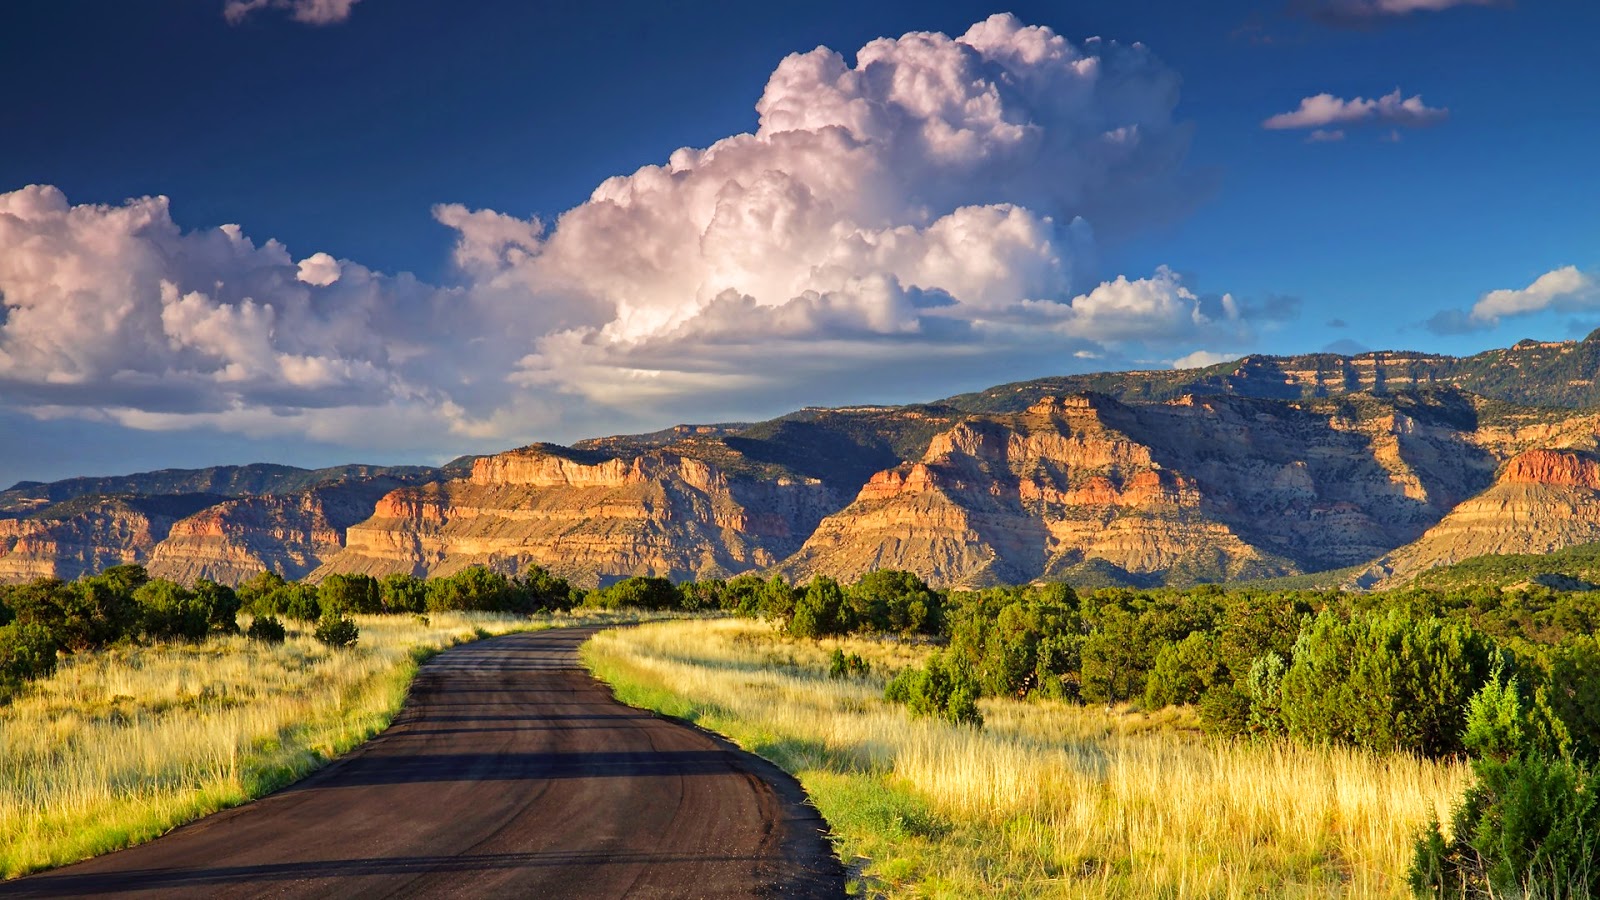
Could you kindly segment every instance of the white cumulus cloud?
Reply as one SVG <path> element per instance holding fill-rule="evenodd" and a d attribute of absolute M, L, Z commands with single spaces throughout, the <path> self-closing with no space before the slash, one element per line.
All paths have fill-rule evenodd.
<path fill-rule="evenodd" d="M 249 434 L 302 434 L 364 446 L 381 440 L 511 442 L 682 419 L 768 414 L 798 404 L 883 398 L 924 399 L 989 383 L 1181 347 L 1242 345 L 1258 326 L 1296 314 L 1297 300 L 1273 297 L 1260 307 L 1197 291 L 1173 270 L 1105 279 L 1096 271 L 1095 244 L 1183 213 L 1203 190 L 1182 171 L 1190 128 L 1174 118 L 1180 78 L 1143 46 L 1092 40 L 1079 45 L 1001 14 L 956 37 L 923 32 L 872 41 L 850 58 L 825 47 L 787 57 L 774 70 L 756 106 L 757 128 L 602 182 L 585 202 L 547 221 L 444 203 L 432 214 L 455 233 L 459 285 L 440 288 L 317 252 L 296 261 L 277 241 L 251 242 L 237 226 L 181 232 L 162 197 L 74 207 L 56 188 L 33 187 L 0 196 L 0 389 L 8 405 L 40 415 L 93 415 L 148 429 L 206 426 Z"/>

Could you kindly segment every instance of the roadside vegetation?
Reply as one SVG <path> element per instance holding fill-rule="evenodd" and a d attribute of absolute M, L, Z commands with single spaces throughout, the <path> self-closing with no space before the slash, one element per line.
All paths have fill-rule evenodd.
<path fill-rule="evenodd" d="M 319 585 L 293 584 L 265 573 L 237 590 L 203 581 L 190 588 L 151 578 L 138 566 L 119 566 L 69 584 L 49 579 L 0 588 L 0 876 L 12 877 L 141 842 L 200 816 L 253 799 L 298 779 L 382 730 L 401 707 L 418 664 L 443 647 L 488 635 L 568 624 L 637 620 L 638 614 L 580 606 L 584 594 L 537 568 L 515 579 L 475 569 L 440 579 L 330 577 Z"/>
<path fill-rule="evenodd" d="M 1335 592 L 1101 589 L 1080 596 L 1064 584 L 943 594 L 904 573 L 878 572 L 852 586 L 821 578 L 801 587 L 749 578 L 695 586 L 729 610 L 765 620 L 689 630 L 665 625 L 597 637 L 588 662 L 628 700 L 703 722 L 799 774 L 834 829 L 846 858 L 860 858 L 866 888 L 907 895 L 1244 896 L 1588 897 L 1600 890 L 1600 812 L 1593 766 L 1600 753 L 1600 597 L 1539 587 L 1353 595 Z"/>

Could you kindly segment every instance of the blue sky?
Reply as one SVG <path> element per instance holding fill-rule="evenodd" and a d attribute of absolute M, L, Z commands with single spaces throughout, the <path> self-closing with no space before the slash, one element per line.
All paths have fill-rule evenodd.
<path fill-rule="evenodd" d="M 1600 322 L 1600 184 L 1593 161 L 1600 138 L 1600 5 L 1578 1 L 1506 4 L 1417 0 L 1215 2 L 670 4 L 439 3 L 407 0 L 274 0 L 225 16 L 225 0 L 150 3 L 21 1 L 0 7 L 0 72 L 12 87 L 0 149 L 0 194 L 14 193 L 0 204 L 0 481 L 233 462 L 429 461 L 549 439 L 781 413 L 798 405 L 927 399 L 1015 378 L 1235 355 L 1368 347 L 1467 353 L 1525 338 L 1578 338 Z M 611 219 L 589 199 L 601 182 L 758 128 L 757 102 L 785 56 L 828 46 L 855 78 L 858 50 L 876 38 L 935 31 L 954 38 L 1003 11 L 1017 20 L 970 45 L 897 43 L 880 55 L 901 74 L 966 59 L 965 79 L 997 78 L 1003 122 L 1036 129 L 1044 151 L 965 107 L 976 145 L 932 142 L 927 111 L 862 77 L 854 96 L 810 107 L 809 68 L 774 94 L 787 122 L 820 135 L 843 121 L 873 153 L 762 138 L 693 166 L 684 184 L 647 201 L 648 180 L 629 181 L 632 218 Z M 1041 35 L 1023 26 L 1048 27 L 1076 60 L 1117 42 L 1096 79 L 1003 55 Z M 745 218 L 715 240 L 681 238 L 734 183 Z M 1134 122 L 1138 151 L 1110 158 L 1104 133 Z M 1323 93 L 1293 127 L 1262 127 Z M 849 125 L 861 98 L 878 104 L 873 123 Z M 830 182 L 828 152 L 849 184 Z"/>

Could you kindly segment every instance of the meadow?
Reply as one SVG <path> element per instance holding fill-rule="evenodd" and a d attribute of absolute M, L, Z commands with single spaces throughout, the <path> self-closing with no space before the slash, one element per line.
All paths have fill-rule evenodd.
<path fill-rule="evenodd" d="M 1124 704 L 1079 704 L 1045 700 L 981 699 L 982 729 L 909 715 L 881 698 L 893 673 L 923 663 L 933 648 L 916 640 L 795 639 L 760 621 L 725 620 L 712 623 L 659 623 L 599 634 L 584 647 L 585 662 L 627 702 L 698 722 L 795 773 L 831 826 L 842 859 L 854 869 L 853 890 L 870 895 L 924 897 L 1245 897 L 1410 897 L 1406 876 L 1418 832 L 1430 820 L 1449 821 L 1452 806 L 1472 779 L 1465 763 L 1337 746 L 1308 746 L 1277 739 L 1221 740 L 1204 736 L 1190 707 L 1169 707 L 1146 714 Z M 866 659 L 871 671 L 860 677 L 829 677 L 828 656 L 835 647 Z"/>
<path fill-rule="evenodd" d="M 618 618 L 599 613 L 526 615 L 483 612 L 437 612 L 426 615 L 355 615 L 361 637 L 352 647 L 333 648 L 312 639 L 313 624 L 291 622 L 283 643 L 251 640 L 241 635 L 214 635 L 201 642 L 126 643 L 65 657 L 52 675 L 30 683 L 9 705 L 0 706 L 0 876 L 12 877 L 138 843 L 206 814 L 242 803 L 292 782 L 382 730 L 399 710 L 418 666 L 431 654 L 457 643 L 494 634 Z"/>

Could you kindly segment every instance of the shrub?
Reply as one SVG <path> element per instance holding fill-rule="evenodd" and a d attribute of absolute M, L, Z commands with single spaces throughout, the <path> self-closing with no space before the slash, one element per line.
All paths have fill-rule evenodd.
<path fill-rule="evenodd" d="M 336 648 L 355 646 L 359 637 L 359 629 L 352 620 L 336 615 L 330 615 L 323 618 L 318 624 L 314 632 L 314 637 L 323 644 Z"/>
<path fill-rule="evenodd" d="M 303 623 L 316 622 L 325 615 L 320 603 L 318 590 L 310 585 L 297 583 L 286 585 L 271 595 L 265 605 L 270 608 L 261 610 L 265 612 L 281 612 L 289 618 Z"/>
<path fill-rule="evenodd" d="M 1083 626 L 1071 588 L 1060 584 L 1019 592 L 996 591 L 972 596 L 952 614 L 951 657 L 976 676 L 982 691 L 995 696 L 1021 696 L 1037 693 L 1043 696 L 1077 698 Z"/>
<path fill-rule="evenodd" d="M 575 605 L 578 599 L 568 581 L 550 572 L 534 562 L 516 582 L 523 596 L 522 609 L 527 612 L 569 610 Z"/>
<path fill-rule="evenodd" d="M 938 718 L 954 724 L 968 724 L 981 727 L 984 720 L 976 702 L 979 695 L 979 685 L 966 669 L 947 660 L 943 654 L 935 653 L 924 668 L 912 668 L 901 671 L 885 686 L 885 700 L 906 705 L 912 716 Z"/>
<path fill-rule="evenodd" d="M 1467 700 L 1486 682 L 1499 657 L 1492 641 L 1469 625 L 1434 618 L 1416 619 L 1399 610 L 1383 614 L 1358 615 L 1347 623 L 1327 612 L 1318 617 L 1297 641 L 1282 683 L 1282 718 L 1290 735 L 1308 741 L 1339 741 L 1377 751 L 1402 750 L 1438 756 L 1460 751 Z"/>
<path fill-rule="evenodd" d="M 42 625 L 30 623 L 13 622 L 0 627 L 0 700 L 6 700 L 27 681 L 46 676 L 55 670 L 57 659 L 57 644 L 49 629 Z"/>
<path fill-rule="evenodd" d="M 505 575 L 480 566 L 471 566 L 452 575 L 433 579 L 427 583 L 426 609 L 430 611 L 505 611 L 515 606 L 515 588 Z"/>
<path fill-rule="evenodd" d="M 266 643 L 282 643 L 286 638 L 286 631 L 280 620 L 272 616 L 258 616 L 251 623 L 246 632 L 248 638 Z"/>
<path fill-rule="evenodd" d="M 133 594 L 141 609 L 141 631 L 146 638 L 155 640 L 174 639 L 197 641 L 204 639 L 211 627 L 210 610 L 200 602 L 194 593 L 171 581 L 157 579 L 142 585 Z"/>
<path fill-rule="evenodd" d="M 845 654 L 841 648 L 834 648 L 830 655 L 828 675 L 832 678 L 863 677 L 870 673 L 871 669 L 870 663 L 858 654 Z"/>
<path fill-rule="evenodd" d="M 1435 822 L 1429 826 L 1416 844 L 1410 878 L 1414 892 L 1421 897 L 1456 898 L 1528 897 L 1587 898 L 1600 893 L 1600 780 L 1578 762 L 1528 753 L 1505 760 L 1479 759 L 1473 765 L 1479 781 L 1466 793 L 1453 818 L 1450 840 L 1446 840 Z"/>
<path fill-rule="evenodd" d="M 385 612 L 394 613 L 420 613 L 426 608 L 427 586 L 425 581 L 407 573 L 394 573 L 385 577 L 380 584 L 380 601 Z"/>
<path fill-rule="evenodd" d="M 631 577 L 589 594 L 585 598 L 586 605 L 613 610 L 625 608 L 648 610 L 660 610 L 679 609 L 683 604 L 683 595 L 669 579 L 658 577 Z"/>
<path fill-rule="evenodd" d="M 1169 705 L 1194 704 L 1215 684 L 1227 683 L 1229 674 L 1218 657 L 1215 637 L 1205 632 L 1195 632 L 1176 643 L 1165 645 L 1157 654 L 1146 681 L 1145 694 L 1145 707 L 1154 709 Z"/>
<path fill-rule="evenodd" d="M 317 586 L 318 602 L 321 612 L 339 614 L 354 613 L 369 614 L 381 612 L 383 608 L 381 589 L 376 579 L 364 574 L 330 574 Z"/>
<path fill-rule="evenodd" d="M 824 576 L 815 577 L 795 602 L 793 613 L 787 624 L 788 633 L 798 637 L 816 637 L 844 634 L 851 629 L 853 614 L 847 605 L 845 594 L 835 579 Z"/>
<path fill-rule="evenodd" d="M 1574 752 L 1591 763 L 1600 762 L 1600 639 L 1593 635 L 1566 639 L 1551 655 L 1548 696 L 1550 706 L 1570 735 Z"/>
<path fill-rule="evenodd" d="M 854 629 L 886 634 L 938 634 L 943 626 L 943 600 L 920 577 L 910 572 L 897 570 L 876 570 L 866 574 L 846 591 L 851 613 L 850 618 Z"/>
<path fill-rule="evenodd" d="M 241 606 L 240 599 L 234 589 L 207 579 L 198 579 L 194 586 L 195 600 L 205 612 L 210 630 L 218 633 L 235 634 L 239 631 L 236 618 Z"/>

